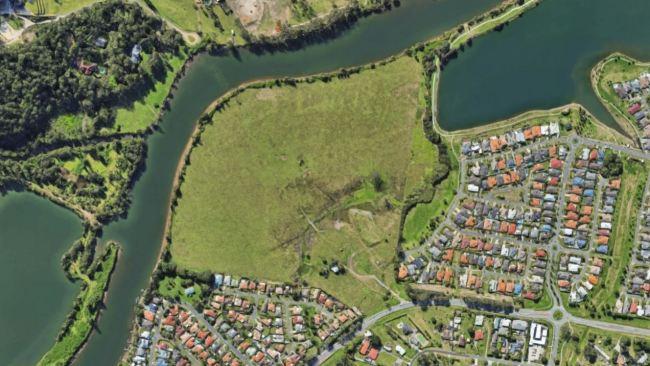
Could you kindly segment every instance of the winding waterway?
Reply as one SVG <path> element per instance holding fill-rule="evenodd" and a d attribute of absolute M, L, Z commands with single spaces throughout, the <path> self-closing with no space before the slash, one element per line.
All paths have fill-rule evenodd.
<path fill-rule="evenodd" d="M 76 285 L 67 280 L 61 268 L 60 257 L 82 233 L 82 226 L 75 214 L 45 199 L 30 193 L 20 192 L 11 192 L 0 200 L 0 365 L 24 365 L 35 364 L 51 345 L 64 320 L 79 289 Z"/>
<path fill-rule="evenodd" d="M 107 305 L 95 332 L 75 363 L 79 365 L 115 365 L 126 343 L 136 298 L 147 283 L 160 247 L 173 176 L 180 155 L 198 117 L 210 102 L 243 82 L 255 79 L 302 75 L 367 63 L 396 53 L 417 42 L 425 40 L 495 5 L 498 0 L 404 0 L 402 6 L 390 12 L 363 19 L 353 28 L 334 40 L 293 52 L 257 55 L 244 51 L 238 57 L 205 55 L 197 58 L 180 83 L 170 110 L 163 119 L 160 131 L 150 137 L 145 171 L 135 186 L 132 205 L 127 218 L 111 224 L 104 231 L 103 240 L 118 240 L 122 245 L 123 251 L 110 285 Z M 650 14 L 650 3 L 646 0 L 544 0 L 541 5 L 504 29 L 479 38 L 444 70 L 440 87 L 440 119 L 442 127 L 451 130 L 474 126 L 513 115 L 529 109 L 554 107 L 572 101 L 581 102 L 602 120 L 612 121 L 592 93 L 588 80 L 589 69 L 604 55 L 618 50 L 643 59 L 650 59 L 650 27 L 645 26 L 645 14 Z M 10 325 L 11 332 L 0 332 L 0 364 L 31 364 L 50 345 L 75 293 L 75 287 L 66 283 L 58 263 L 60 255 L 81 232 L 80 224 L 59 208 L 32 195 L 20 193 L 2 197 L 0 204 L 0 282 L 12 290 L 0 299 L 0 318 L 1 323 Z M 6 232 L 41 221 L 53 225 L 57 232 L 49 232 L 39 226 L 40 232 L 17 232 L 7 239 Z M 28 255 L 31 250 L 49 260 L 41 263 Z M 46 239 L 49 247 L 29 245 Z M 46 284 L 36 281 L 42 277 L 53 281 Z M 40 312 L 49 313 L 45 319 L 36 316 Z M 23 272 L 28 279 L 16 282 Z M 7 248 L 21 255 L 10 256 Z"/>
<path fill-rule="evenodd" d="M 601 120 L 613 126 L 612 118 L 593 93 L 589 79 L 590 71 L 597 62 L 616 50 L 642 60 L 650 60 L 650 29 L 647 16 L 650 12 L 650 0 L 543 0 L 540 5 L 506 27 L 500 32 L 493 32 L 479 38 L 445 68 L 440 80 L 439 119 L 442 127 L 449 130 L 471 127 L 506 118 L 531 109 L 547 109 L 575 101 L 583 105 Z"/>
<path fill-rule="evenodd" d="M 200 114 L 214 99 L 245 81 L 266 78 L 303 75 L 368 63 L 397 53 L 415 43 L 426 40 L 496 5 L 499 0 L 405 0 L 402 6 L 386 13 L 362 19 L 350 30 L 333 40 L 292 52 L 257 55 L 244 51 L 237 57 L 202 56 L 197 58 L 180 83 L 170 110 L 163 119 L 160 132 L 150 137 L 145 171 L 134 188 L 132 205 L 127 218 L 109 225 L 104 231 L 103 240 L 116 240 L 122 244 L 123 251 L 110 284 L 107 304 L 96 330 L 75 363 L 88 366 L 115 365 L 125 345 L 133 316 L 134 302 L 147 283 L 160 247 L 173 177 L 180 155 Z"/>

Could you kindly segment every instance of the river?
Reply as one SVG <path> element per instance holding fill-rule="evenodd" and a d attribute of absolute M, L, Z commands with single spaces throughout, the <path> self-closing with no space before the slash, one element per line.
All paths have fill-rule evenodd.
<path fill-rule="evenodd" d="M 34 194 L 23 192 L 11 192 L 0 199 L 0 302 L 0 365 L 27 365 L 36 363 L 52 344 L 65 318 L 80 287 L 66 279 L 60 263 L 61 256 L 83 232 L 81 223 L 74 213 Z"/>
<path fill-rule="evenodd" d="M 199 56 L 180 83 L 170 110 L 163 119 L 160 131 L 150 137 L 145 171 L 136 184 L 133 193 L 133 202 L 126 219 L 114 222 L 104 229 L 103 240 L 117 240 L 122 244 L 123 250 L 110 286 L 107 307 L 88 344 L 75 363 L 79 365 L 115 365 L 125 345 L 133 316 L 134 301 L 146 285 L 159 250 L 173 176 L 179 157 L 197 119 L 208 104 L 228 90 L 246 81 L 262 78 L 296 76 L 367 63 L 396 53 L 417 42 L 425 40 L 495 5 L 498 0 L 404 0 L 402 6 L 390 12 L 366 18 L 336 39 L 293 52 L 257 55 L 244 51 L 238 56 Z M 451 130 L 470 127 L 505 118 L 533 108 L 550 108 L 573 101 L 580 102 L 602 120 L 613 123 L 592 92 L 588 79 L 590 67 L 610 52 L 621 51 L 642 59 L 650 59 L 650 28 L 645 26 L 645 14 L 650 13 L 650 2 L 643 0 L 625 0 L 614 3 L 606 0 L 544 0 L 541 5 L 504 29 L 479 38 L 446 67 L 441 77 L 439 119 L 443 128 Z M 18 192 L 0 199 L 0 271 L 2 287 L 11 289 L 0 298 L 0 317 L 5 331 L 0 332 L 0 364 L 31 364 L 50 345 L 77 288 L 66 282 L 58 263 L 59 256 L 81 232 L 79 224 L 69 213 L 33 195 Z M 38 223 L 38 230 L 32 230 L 34 222 Z"/>
<path fill-rule="evenodd" d="M 126 219 L 115 222 L 105 228 L 102 240 L 116 240 L 122 245 L 123 251 L 110 284 L 108 300 L 96 330 L 74 364 L 92 366 L 115 365 L 125 346 L 133 317 L 134 301 L 147 284 L 160 247 L 173 177 L 180 155 L 200 114 L 214 99 L 240 84 L 254 79 L 303 75 L 363 64 L 390 56 L 418 42 L 426 40 L 496 5 L 498 0 L 404 0 L 402 6 L 389 12 L 362 19 L 351 29 L 334 40 L 292 52 L 257 55 L 244 51 L 237 57 L 204 55 L 197 58 L 179 84 L 169 111 L 162 120 L 161 131 L 149 137 L 146 169 L 134 187 L 133 200 Z"/>
<path fill-rule="evenodd" d="M 583 105 L 599 119 L 610 125 L 614 124 L 613 120 L 593 93 L 589 78 L 590 71 L 597 62 L 616 50 L 642 60 L 650 60 L 650 29 L 647 25 L 647 16 L 650 12 L 650 2 L 646 0 L 544 0 L 540 5 L 506 27 L 500 32 L 494 32 L 479 38 L 445 68 L 440 80 L 439 117 L 441 127 L 450 130 L 465 128 L 507 118 L 531 109 L 547 109 L 575 101 Z"/>

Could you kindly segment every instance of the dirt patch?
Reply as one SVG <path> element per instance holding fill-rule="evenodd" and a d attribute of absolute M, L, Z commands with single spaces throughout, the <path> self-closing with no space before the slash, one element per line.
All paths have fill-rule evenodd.
<path fill-rule="evenodd" d="M 265 88 L 258 91 L 255 96 L 257 100 L 263 100 L 265 101 L 270 100 L 274 100 L 280 92 L 280 89 L 275 89 Z"/>
<path fill-rule="evenodd" d="M 272 35 L 278 32 L 276 24 L 280 23 L 285 24 L 289 22 L 292 16 L 291 6 L 289 1 L 277 0 L 226 0 L 227 4 L 233 11 L 247 31 L 256 34 Z"/>

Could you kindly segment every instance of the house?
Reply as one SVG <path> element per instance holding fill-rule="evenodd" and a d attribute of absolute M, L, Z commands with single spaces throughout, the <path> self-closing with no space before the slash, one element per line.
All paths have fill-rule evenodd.
<path fill-rule="evenodd" d="M 108 42 L 105 37 L 99 37 L 95 39 L 94 44 L 97 47 L 101 48 L 105 48 Z"/>
<path fill-rule="evenodd" d="M 141 55 L 142 49 L 140 45 L 139 44 L 135 44 L 132 49 L 131 52 L 131 61 L 134 63 L 139 63 L 141 60 Z"/>

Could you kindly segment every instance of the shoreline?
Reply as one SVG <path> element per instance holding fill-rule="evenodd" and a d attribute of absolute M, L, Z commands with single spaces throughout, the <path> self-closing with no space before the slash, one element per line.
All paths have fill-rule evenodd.
<path fill-rule="evenodd" d="M 639 67 L 650 68 L 650 62 L 646 62 L 642 61 L 618 51 L 616 51 L 606 56 L 595 65 L 590 72 L 590 83 L 593 91 L 599 101 L 607 110 L 621 128 L 628 133 L 632 133 L 637 140 L 635 143 L 639 143 L 641 139 L 639 127 L 628 118 L 626 116 L 624 111 L 620 111 L 617 107 L 603 97 L 599 90 L 599 83 L 603 76 L 603 69 L 608 63 L 620 61 L 628 62 L 635 66 Z"/>
<path fill-rule="evenodd" d="M 227 92 L 219 97 L 206 108 L 199 119 L 178 160 L 171 191 L 168 197 L 168 209 L 163 230 L 162 241 L 158 256 L 154 264 L 154 270 L 159 266 L 162 255 L 168 247 L 167 239 L 170 235 L 173 218 L 173 203 L 177 196 L 176 192 L 181 185 L 182 172 L 186 166 L 185 162 L 190 155 L 194 144 L 197 138 L 201 134 L 203 125 L 200 121 L 208 115 L 212 115 L 220 104 L 247 89 L 278 78 L 263 78 L 250 80 Z M 229 52 L 235 53 L 239 50 L 244 49 L 254 52 L 249 45 L 239 46 L 231 49 L 212 42 L 201 43 L 198 47 L 187 49 L 187 56 L 178 72 L 174 75 L 174 79 L 155 120 L 148 127 L 143 130 L 142 134 L 146 145 L 149 136 L 158 131 L 163 116 L 169 109 L 169 104 L 178 88 L 178 82 L 183 78 L 197 55 L 222 53 L 229 57 Z M 441 39 L 450 38 L 457 34 L 456 30 L 453 28 L 429 39 L 409 46 L 396 54 L 367 63 L 346 68 L 339 68 L 335 70 L 292 78 L 288 78 L 283 80 L 302 81 L 326 75 L 334 76 L 344 71 L 354 70 L 356 73 L 377 63 L 389 62 L 414 50 Z M 490 9 L 462 23 L 464 24 L 471 23 L 477 18 L 487 16 L 496 9 L 503 9 L 505 4 L 501 3 Z M 270 44 L 274 47 L 278 47 L 279 52 L 289 52 L 292 48 L 282 49 L 277 42 Z M 91 331 L 89 336 L 85 339 L 80 350 L 84 349 L 93 332 Z M 318 42 L 309 41 L 302 44 L 299 48 Z M 377 12 L 367 11 L 363 16 L 369 16 Z M 326 41 L 337 36 L 337 33 L 321 41 Z M 112 222 L 116 218 L 110 218 L 104 225 Z M 123 136 L 114 135 L 117 140 Z M 274 52 L 265 49 L 263 52 Z M 108 285 L 105 292 L 109 291 Z M 96 318 L 95 324 L 100 319 Z"/>
<path fill-rule="evenodd" d="M 102 296 L 101 303 L 105 304 L 109 297 L 109 291 L 110 283 L 112 279 L 115 269 L 122 255 L 121 247 L 118 242 L 113 242 L 118 246 L 117 250 L 117 254 L 115 259 L 111 270 L 109 274 L 109 278 L 105 287 L 104 292 Z M 72 357 L 68 362 L 68 364 L 72 364 L 77 358 L 79 354 L 83 352 L 92 336 L 97 332 L 91 330 L 85 338 L 81 345 L 77 350 Z M 97 324 L 101 318 L 104 309 L 103 308 L 98 311 L 96 316 L 93 322 L 93 326 Z"/>
<path fill-rule="evenodd" d="M 92 306 L 97 306 L 95 313 L 89 323 L 90 327 L 88 331 L 83 338 L 75 348 L 70 357 L 64 360 L 56 360 L 65 362 L 63 364 L 68 365 L 72 363 L 86 346 L 91 336 L 95 333 L 94 328 L 101 316 L 104 309 L 102 306 L 108 300 L 110 283 L 113 277 L 114 271 L 121 256 L 122 250 L 120 244 L 116 241 L 110 241 L 107 245 L 106 249 L 98 259 L 98 263 L 103 264 L 106 259 L 101 257 L 108 254 L 111 249 L 115 251 L 114 257 L 110 263 L 110 269 L 107 273 L 107 278 L 102 290 L 102 295 L 98 303 Z M 45 358 L 63 339 L 64 335 L 61 339 L 57 339 L 54 343 L 48 350 L 39 360 L 37 364 L 40 366 Z M 75 321 L 79 312 L 83 311 L 83 306 L 79 306 L 78 310 L 74 308 L 66 315 L 68 320 L 73 313 L 75 315 Z M 64 329 L 67 335 L 71 328 L 76 323 L 74 321 Z M 83 294 L 83 290 L 74 300 L 73 305 Z M 75 280 L 85 281 L 78 274 Z M 95 269 L 94 275 L 98 269 Z M 88 283 L 86 289 L 88 292 Z M 84 272 L 83 274 L 87 276 Z"/>

